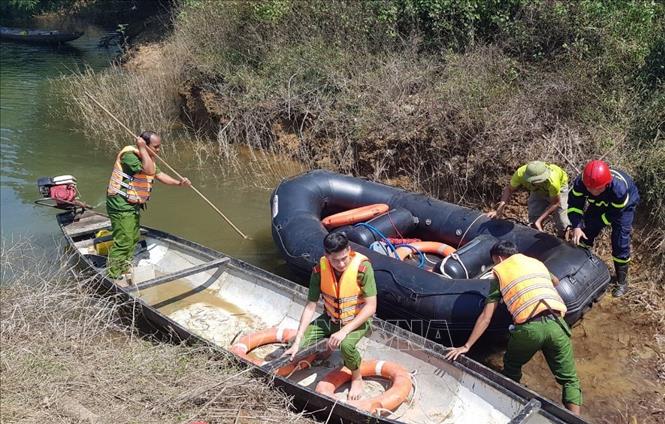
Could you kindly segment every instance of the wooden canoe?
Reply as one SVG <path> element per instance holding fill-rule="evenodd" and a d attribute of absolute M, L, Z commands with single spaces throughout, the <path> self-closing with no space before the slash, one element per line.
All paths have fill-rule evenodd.
<path fill-rule="evenodd" d="M 76 31 L 71 32 L 52 30 L 24 29 L 20 28 L 0 27 L 0 38 L 2 39 L 29 43 L 44 44 L 58 44 L 74 40 L 80 38 L 84 32 Z"/>
<path fill-rule="evenodd" d="M 142 240 L 134 258 L 134 285 L 123 289 L 105 275 L 105 258 L 94 253 L 95 233 L 111 226 L 107 216 L 87 211 L 80 215 L 69 212 L 58 215 L 58 222 L 68 243 L 80 265 L 80 272 L 92 272 L 105 291 L 131 303 L 153 327 L 180 340 L 204 343 L 230 355 L 230 345 L 241 336 L 270 327 L 296 328 L 303 307 L 307 300 L 305 287 L 222 253 L 164 232 L 146 227 L 142 227 Z M 378 411 L 372 415 L 347 403 L 343 392 L 336 394 L 334 398 L 317 393 L 315 387 L 325 374 L 342 366 L 341 357 L 338 351 L 325 360 L 312 362 L 310 368 L 298 371 L 287 377 L 278 376 L 273 371 L 260 367 L 255 368 L 258 375 L 272 380 L 274 385 L 294 397 L 294 406 L 318 412 L 324 419 L 330 416 L 339 418 L 344 422 L 467 423 L 581 423 L 585 422 L 555 403 L 466 357 L 453 362 L 444 359 L 445 347 L 379 319 L 373 319 L 372 332 L 359 343 L 364 360 L 375 359 L 399 364 L 409 371 L 414 388 L 407 401 L 393 411 Z M 381 379 L 368 379 L 364 393 L 369 397 L 383 392 L 388 383 Z M 284 347 L 261 348 L 261 354 L 274 359 L 284 348 Z M 237 358 L 247 366 L 254 366 L 245 359 Z"/>

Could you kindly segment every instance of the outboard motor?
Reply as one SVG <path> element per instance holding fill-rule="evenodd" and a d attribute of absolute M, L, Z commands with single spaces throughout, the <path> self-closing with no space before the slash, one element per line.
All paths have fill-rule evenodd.
<path fill-rule="evenodd" d="M 434 271 L 446 277 L 454 279 L 468 279 L 475 278 L 484 273 L 491 267 L 493 263 L 489 252 L 494 245 L 498 241 L 495 237 L 488 235 L 479 235 L 454 253 L 447 256 L 438 264 L 434 266 Z"/>
<path fill-rule="evenodd" d="M 76 178 L 70 175 L 63 175 L 54 177 L 42 177 L 37 180 L 38 188 L 42 198 L 34 202 L 40 205 L 53 207 L 66 210 L 73 210 L 77 208 L 90 208 L 88 205 L 78 200 L 79 194 L 77 187 L 77 182 Z"/>

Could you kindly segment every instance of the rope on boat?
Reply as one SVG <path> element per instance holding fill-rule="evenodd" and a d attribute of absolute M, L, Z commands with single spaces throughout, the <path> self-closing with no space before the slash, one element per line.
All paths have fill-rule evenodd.
<path fill-rule="evenodd" d="M 486 216 L 482 213 L 476 217 L 469 226 L 463 234 L 458 244 L 457 248 L 459 249 L 464 239 L 471 227 L 475 224 L 477 220 L 484 216 Z"/>
<path fill-rule="evenodd" d="M 454 279 L 452 277 L 446 273 L 444 267 L 448 259 L 448 258 L 452 257 L 453 259 L 457 260 L 463 269 L 465 273 L 465 278 L 468 279 L 470 278 L 468 270 L 459 256 L 456 252 L 454 252 L 449 255 L 445 257 L 441 263 L 440 267 L 440 271 L 442 275 L 450 279 Z"/>
<path fill-rule="evenodd" d="M 410 398 L 407 402 L 407 406 L 405 407 L 399 415 L 395 415 L 395 412 L 385 408 L 376 408 L 376 412 L 379 412 L 379 416 L 390 419 L 399 420 L 407 411 L 413 407 L 416 399 L 417 393 L 417 382 L 416 380 L 417 370 L 412 370 L 409 374 L 410 379 L 412 383 L 413 389 L 410 394 Z M 388 415 L 382 416 L 382 412 L 388 413 L 386 414 Z"/>
<path fill-rule="evenodd" d="M 279 239 L 279 241 L 283 250 L 286 254 L 289 257 L 298 259 L 301 258 L 306 260 L 310 257 L 309 253 L 303 253 L 297 256 L 290 253 L 283 241 L 280 231 L 280 227 L 279 229 L 273 222 L 272 226 Z"/>
<path fill-rule="evenodd" d="M 299 371 L 306 368 L 311 368 L 312 364 L 312 363 L 304 359 L 300 361 L 299 361 L 296 366 L 285 378 L 289 378 L 297 371 Z M 303 364 L 307 365 L 307 367 L 303 368 Z"/>

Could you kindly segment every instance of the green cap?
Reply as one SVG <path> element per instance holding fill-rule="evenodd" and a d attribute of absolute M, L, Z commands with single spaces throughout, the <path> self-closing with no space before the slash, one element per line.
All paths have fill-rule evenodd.
<path fill-rule="evenodd" d="M 532 183 L 541 183 L 545 181 L 549 178 L 550 174 L 550 170 L 544 162 L 538 161 L 533 161 L 528 163 L 525 172 L 524 177 L 527 182 Z"/>

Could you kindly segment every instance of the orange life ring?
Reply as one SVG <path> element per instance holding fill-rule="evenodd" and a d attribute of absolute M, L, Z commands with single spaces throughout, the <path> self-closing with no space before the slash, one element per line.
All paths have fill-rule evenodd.
<path fill-rule="evenodd" d="M 236 343 L 231 346 L 230 351 L 236 355 L 258 366 L 263 366 L 268 361 L 247 355 L 255 348 L 269 344 L 278 343 L 285 343 L 291 340 L 296 336 L 297 330 L 273 327 L 246 335 L 240 338 Z M 276 370 L 275 373 L 280 376 L 287 376 L 297 369 L 300 370 L 308 368 L 316 358 L 317 354 L 315 353 L 297 362 L 292 362 Z"/>
<path fill-rule="evenodd" d="M 377 360 L 370 360 L 361 362 L 360 370 L 363 377 L 375 376 L 382 377 L 389 379 L 392 383 L 389 389 L 377 396 L 369 399 L 364 399 L 349 401 L 350 405 L 373 414 L 378 410 L 383 409 L 394 411 L 406 400 L 411 392 L 413 385 L 410 375 L 402 366 L 396 363 Z M 351 380 L 352 374 L 348 368 L 342 367 L 327 374 L 316 386 L 316 392 L 333 398 L 335 391 L 341 386 Z"/>
<path fill-rule="evenodd" d="M 444 243 L 428 241 L 422 241 L 418 242 L 410 243 L 409 245 L 421 252 L 426 253 L 430 253 L 445 257 L 452 253 L 456 251 L 456 249 Z M 400 259 L 403 260 L 415 251 L 409 247 L 404 246 L 396 248 L 396 252 Z"/>
<path fill-rule="evenodd" d="M 389 206 L 386 204 L 372 204 L 338 213 L 327 217 L 320 222 L 328 229 L 339 227 L 344 225 L 348 225 L 368 220 L 389 211 Z"/>

